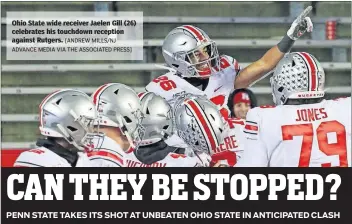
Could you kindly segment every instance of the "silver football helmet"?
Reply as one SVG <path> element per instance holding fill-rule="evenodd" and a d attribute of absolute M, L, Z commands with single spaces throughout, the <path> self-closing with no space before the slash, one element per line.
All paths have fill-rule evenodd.
<path fill-rule="evenodd" d="M 178 135 L 194 150 L 200 152 L 204 152 L 212 155 L 214 150 L 220 145 L 223 141 L 224 134 L 228 131 L 228 125 L 224 118 L 221 115 L 216 105 L 204 97 L 197 96 L 187 98 L 179 105 L 175 106 L 175 123 Z"/>
<path fill-rule="evenodd" d="M 70 89 L 62 89 L 64 90 L 57 91 L 47 96 L 40 104 L 39 109 L 40 126 L 39 128 L 42 135 L 52 137 L 63 138 L 73 145 L 79 150 L 84 150 L 91 147 L 92 139 L 98 134 L 94 132 L 94 121 L 98 118 L 98 114 L 93 103 L 88 95 L 81 91 Z"/>
<path fill-rule="evenodd" d="M 176 70 L 182 77 L 208 77 L 220 70 L 220 59 L 216 44 L 209 37 L 204 31 L 196 27 L 189 25 L 183 25 L 172 30 L 166 37 L 163 43 L 162 52 L 167 65 Z"/>
<path fill-rule="evenodd" d="M 302 52 L 294 52 L 284 56 L 278 64 L 275 69 L 273 75 L 270 79 L 271 86 L 272 88 L 273 100 L 276 105 L 281 105 L 286 103 L 287 99 L 301 99 L 320 98 L 324 96 L 325 73 L 321 65 L 314 56 L 308 53 Z"/>
<path fill-rule="evenodd" d="M 142 112 L 145 116 L 142 122 L 142 124 L 145 129 L 145 134 L 141 145 L 149 145 L 164 139 L 166 139 L 173 134 L 173 127 L 174 129 L 173 120 L 173 115 L 171 106 L 167 102 L 166 100 L 159 96 L 151 92 L 145 92 L 137 94 L 141 98 Z"/>
<path fill-rule="evenodd" d="M 117 83 L 111 83 L 100 86 L 91 96 L 96 107 L 99 113 L 100 117 L 98 121 L 99 125 L 106 126 L 119 127 L 121 131 L 127 138 L 132 147 L 137 148 L 143 137 L 145 131 L 143 126 L 141 125 L 143 118 L 143 114 L 141 111 L 141 104 L 140 100 L 137 95 L 133 89 L 123 84 Z"/>

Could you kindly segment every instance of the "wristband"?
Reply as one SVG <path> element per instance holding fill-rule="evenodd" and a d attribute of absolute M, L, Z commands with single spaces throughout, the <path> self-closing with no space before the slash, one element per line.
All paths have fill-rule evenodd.
<path fill-rule="evenodd" d="M 277 45 L 277 46 L 282 53 L 286 53 L 289 52 L 293 45 L 295 41 L 290 38 L 289 36 L 285 35 L 282 39 Z"/>

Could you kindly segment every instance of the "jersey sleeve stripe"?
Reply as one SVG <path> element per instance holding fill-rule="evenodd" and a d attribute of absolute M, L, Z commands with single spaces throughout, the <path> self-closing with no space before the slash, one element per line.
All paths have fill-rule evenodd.
<path fill-rule="evenodd" d="M 246 124 L 244 128 L 247 130 L 254 131 L 258 131 L 258 126 Z"/>
<path fill-rule="evenodd" d="M 87 153 L 88 157 L 91 157 L 96 156 L 109 158 L 113 160 L 115 160 L 122 164 L 123 164 L 123 160 L 117 156 L 111 153 L 103 151 L 97 151 L 95 152 L 91 152 Z"/>
<path fill-rule="evenodd" d="M 120 157 L 122 157 L 124 156 L 116 151 L 110 149 L 104 148 L 96 148 L 100 151 L 107 151 L 109 153 L 115 154 Z"/>
<path fill-rule="evenodd" d="M 245 122 L 248 123 L 249 123 L 257 125 L 257 122 L 247 121 Z"/>
<path fill-rule="evenodd" d="M 36 164 L 28 162 L 22 161 L 16 161 L 14 165 L 15 166 L 17 166 L 17 164 L 22 166 L 23 164 L 23 166 L 27 165 L 29 167 L 45 167 L 37 164 Z"/>
<path fill-rule="evenodd" d="M 245 131 L 242 131 L 247 134 L 257 135 L 257 133 L 253 133 Z"/>
<path fill-rule="evenodd" d="M 236 71 L 237 73 L 240 69 L 240 67 L 238 61 L 234 59 L 234 63 L 233 63 Z"/>
<path fill-rule="evenodd" d="M 98 160 L 104 160 L 115 164 L 119 166 L 120 167 L 124 166 L 123 165 L 123 164 L 118 163 L 114 160 L 109 159 L 105 158 L 99 156 L 99 157 L 90 158 L 91 161 Z"/>

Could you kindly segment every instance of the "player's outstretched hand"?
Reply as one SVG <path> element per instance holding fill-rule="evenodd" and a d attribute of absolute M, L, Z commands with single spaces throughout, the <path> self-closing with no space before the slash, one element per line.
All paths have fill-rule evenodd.
<path fill-rule="evenodd" d="M 307 16 L 310 12 L 312 10 L 312 6 L 309 6 L 295 19 L 290 28 L 287 32 L 288 38 L 289 36 L 292 40 L 296 40 L 302 36 L 306 31 L 308 32 L 312 32 L 313 28 L 313 24 L 310 18 L 310 17 Z"/>

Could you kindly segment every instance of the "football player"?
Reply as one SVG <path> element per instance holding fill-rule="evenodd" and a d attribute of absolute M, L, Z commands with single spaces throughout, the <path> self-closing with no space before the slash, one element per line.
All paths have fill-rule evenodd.
<path fill-rule="evenodd" d="M 98 120 L 98 125 L 99 131 L 105 134 L 104 138 L 94 139 L 94 148 L 97 150 L 89 154 L 91 159 L 99 161 L 106 164 L 103 166 L 120 167 L 124 166 L 123 162 L 126 151 L 127 152 L 135 150 L 142 139 L 144 134 L 144 129 L 141 124 L 143 117 L 140 100 L 133 89 L 123 84 L 117 83 L 111 83 L 100 86 L 91 96 L 94 104 L 95 104 L 100 116 Z"/>
<path fill-rule="evenodd" d="M 221 111 L 224 116 L 228 116 L 227 103 L 228 96 L 233 89 L 246 88 L 254 82 L 262 77 L 267 73 L 272 70 L 284 55 L 289 52 L 295 41 L 307 31 L 311 33 L 313 25 L 308 15 L 312 8 L 310 5 L 306 10 L 295 19 L 287 33 L 280 42 L 269 50 L 258 60 L 243 69 L 241 69 L 237 60 L 229 56 L 224 55 L 220 56 L 217 49 L 216 43 L 202 30 L 194 26 L 188 25 L 181 26 L 174 29 L 167 35 L 163 43 L 162 51 L 165 61 L 168 66 L 169 72 L 155 79 L 145 87 L 147 91 L 156 93 L 164 98 L 172 105 L 176 97 L 185 93 L 190 93 L 196 95 L 205 95 L 214 103 L 222 107 Z"/>
<path fill-rule="evenodd" d="M 210 101 L 204 97 L 194 96 L 188 96 L 183 99 L 176 102 L 175 107 L 175 120 L 177 132 L 184 142 L 195 151 L 205 153 L 211 156 L 211 166 L 234 166 L 238 158 L 240 158 L 243 148 L 243 132 L 244 121 L 239 119 L 229 119 L 225 120 L 218 110 L 218 107 Z"/>
<path fill-rule="evenodd" d="M 39 107 L 40 131 L 45 138 L 37 140 L 37 148 L 21 153 L 14 164 L 14 167 L 86 167 L 99 166 L 87 158 L 85 150 L 91 147 L 92 139 L 97 136 L 93 126 L 94 121 L 98 118 L 98 114 L 89 96 L 82 92 L 75 90 L 65 89 L 53 93 L 44 98 Z"/>
<path fill-rule="evenodd" d="M 248 112 L 244 131 L 246 135 L 245 150 L 237 165 L 239 166 L 274 167 L 351 167 L 351 97 L 332 100 L 324 100 L 324 93 L 325 73 L 320 63 L 313 55 L 303 52 L 296 52 L 289 54 L 282 59 L 274 71 L 273 76 L 270 80 L 272 88 L 273 100 L 277 107 L 259 107 L 252 109 Z"/>
<path fill-rule="evenodd" d="M 142 124 L 145 129 L 145 134 L 137 150 L 127 153 L 125 157 L 125 166 L 130 167 L 194 167 L 209 166 L 209 161 L 203 161 L 203 157 L 209 159 L 206 155 L 203 155 L 191 157 L 185 154 L 185 148 L 168 146 L 169 142 L 173 140 L 176 136 L 174 135 L 173 112 L 171 106 L 161 97 L 150 92 L 148 93 L 140 93 L 137 95 L 141 98 L 142 112 L 145 116 L 142 122 Z"/>

